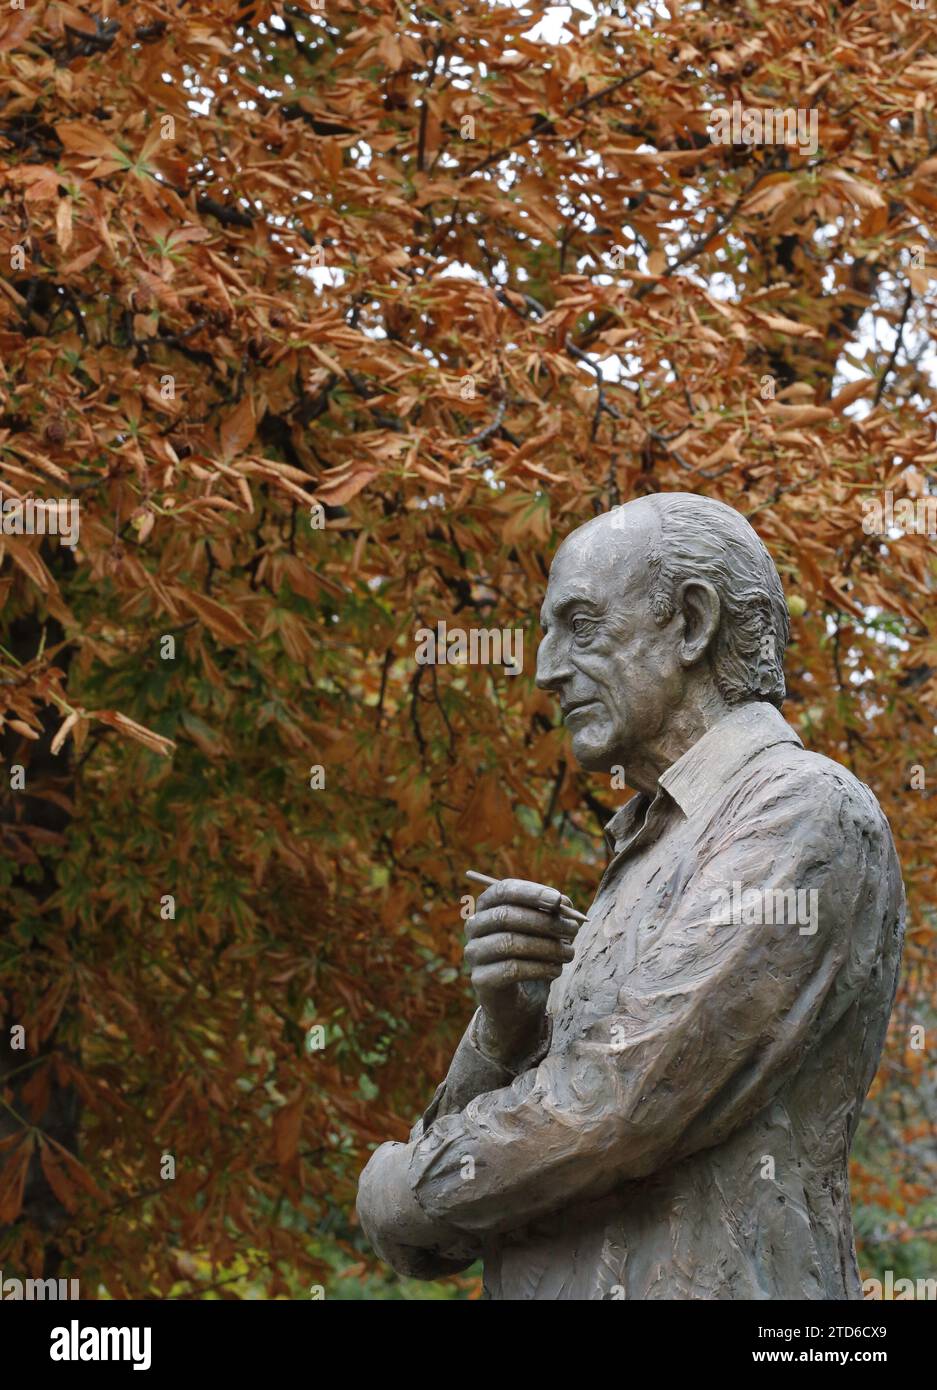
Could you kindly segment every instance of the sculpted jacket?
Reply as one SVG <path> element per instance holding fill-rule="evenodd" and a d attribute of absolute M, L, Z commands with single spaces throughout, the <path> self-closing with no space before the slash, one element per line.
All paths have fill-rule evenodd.
<path fill-rule="evenodd" d="M 569 962 L 549 992 L 550 1039 L 516 1077 L 480 1054 L 471 1024 L 431 1105 L 410 1136 L 408 1182 L 422 1211 L 459 1236 L 450 1248 L 426 1253 L 424 1278 L 484 1260 L 486 1296 L 492 1299 L 860 1299 L 846 1165 L 862 1103 L 878 1064 L 897 980 L 904 921 L 904 890 L 889 827 L 872 793 L 843 767 L 808 750 L 773 706 L 758 702 L 737 707 L 662 775 L 654 798 L 639 793 L 611 819 L 606 832 L 613 855 Z"/>

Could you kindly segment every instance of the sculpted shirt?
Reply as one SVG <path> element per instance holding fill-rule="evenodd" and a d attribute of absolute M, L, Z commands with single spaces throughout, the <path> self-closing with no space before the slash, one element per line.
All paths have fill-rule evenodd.
<path fill-rule="evenodd" d="M 465 1266 L 469 1255 L 483 1257 L 486 1295 L 493 1299 L 860 1299 L 846 1161 L 862 1103 L 876 1069 L 895 992 L 904 921 L 904 893 L 891 833 L 873 794 L 843 767 L 808 750 L 773 706 L 758 702 L 737 707 L 661 776 L 655 797 L 638 794 L 614 816 L 606 829 L 613 855 L 568 964 L 549 992 L 550 1036 L 543 1057 L 516 1077 L 479 1053 L 470 1024 L 445 1081 L 410 1137 L 408 1178 L 414 1197 L 426 1215 L 459 1233 L 463 1244 L 431 1255 L 425 1275 Z"/>

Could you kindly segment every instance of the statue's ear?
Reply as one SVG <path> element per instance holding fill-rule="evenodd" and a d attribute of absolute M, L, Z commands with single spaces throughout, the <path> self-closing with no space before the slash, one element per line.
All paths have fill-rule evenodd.
<path fill-rule="evenodd" d="M 690 666 L 701 660 L 714 640 L 718 631 L 721 613 L 720 599 L 713 585 L 703 580 L 688 580 L 681 585 L 678 596 L 679 610 L 683 617 L 684 627 L 681 649 L 681 660 L 683 665 Z"/>

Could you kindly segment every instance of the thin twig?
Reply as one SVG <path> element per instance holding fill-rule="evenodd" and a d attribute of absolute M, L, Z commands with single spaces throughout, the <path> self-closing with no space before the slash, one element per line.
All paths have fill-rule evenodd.
<path fill-rule="evenodd" d="M 901 317 L 897 331 L 893 349 L 877 388 L 873 401 L 873 409 L 878 406 L 884 391 L 887 380 L 895 365 L 897 357 L 902 345 L 903 333 L 913 296 L 913 290 L 910 283 L 907 288 Z"/>

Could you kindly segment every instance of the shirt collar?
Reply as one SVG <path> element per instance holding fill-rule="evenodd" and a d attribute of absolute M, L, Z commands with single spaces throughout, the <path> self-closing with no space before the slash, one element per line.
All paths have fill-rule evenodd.
<path fill-rule="evenodd" d="M 687 817 L 697 812 L 753 758 L 771 746 L 788 743 L 802 747 L 802 741 L 776 708 L 767 702 L 757 701 L 735 706 L 658 778 L 658 800 L 662 791 L 671 797 Z M 650 798 L 640 792 L 617 811 L 605 827 L 606 838 L 614 853 L 629 838 L 638 818 L 650 805 Z"/>

